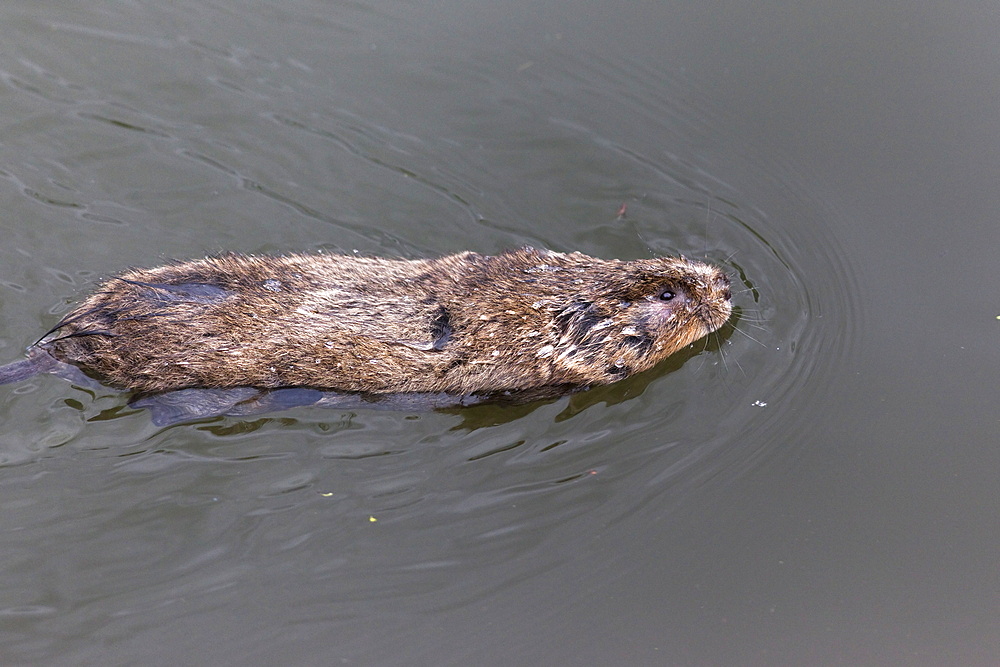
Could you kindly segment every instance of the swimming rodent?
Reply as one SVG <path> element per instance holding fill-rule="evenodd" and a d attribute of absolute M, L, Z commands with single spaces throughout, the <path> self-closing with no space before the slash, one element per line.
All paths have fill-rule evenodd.
<path fill-rule="evenodd" d="M 276 256 L 222 255 L 155 268 L 130 270 L 107 280 L 29 349 L 29 358 L 0 368 L 0 382 L 13 382 L 64 363 L 73 365 L 108 387 L 147 394 L 190 388 L 304 388 L 365 394 L 442 393 L 458 396 L 496 394 L 543 389 L 571 390 L 614 382 L 655 365 L 668 356 L 723 326 L 731 314 L 730 282 L 725 273 L 710 264 L 670 257 L 626 261 L 597 259 L 577 252 L 566 254 L 526 247 L 492 256 L 466 252 L 438 258 L 411 260 L 319 254 Z"/>

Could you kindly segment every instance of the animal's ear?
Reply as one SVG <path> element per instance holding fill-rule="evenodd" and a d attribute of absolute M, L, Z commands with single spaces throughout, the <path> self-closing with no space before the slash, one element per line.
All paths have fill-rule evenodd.
<path fill-rule="evenodd" d="M 555 318 L 560 330 L 561 334 L 565 335 L 571 332 L 576 342 L 580 342 L 595 325 L 599 323 L 602 319 L 597 312 L 593 303 L 585 301 L 577 301 L 570 304 L 557 313 Z"/>

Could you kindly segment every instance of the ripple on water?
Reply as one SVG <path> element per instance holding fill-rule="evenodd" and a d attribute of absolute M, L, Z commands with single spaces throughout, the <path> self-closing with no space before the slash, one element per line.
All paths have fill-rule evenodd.
<path fill-rule="evenodd" d="M 825 224 L 831 214 L 803 186 L 793 168 L 711 142 L 727 121 L 700 90 L 681 97 L 682 83 L 654 67 L 549 45 L 545 65 L 519 70 L 516 87 L 491 55 L 405 73 L 392 83 L 411 93 L 436 90 L 432 114 L 410 106 L 398 129 L 344 108 L 367 108 L 330 81 L 283 75 L 280 97 L 254 67 L 266 61 L 170 40 L 171 70 L 201 71 L 200 58 L 215 53 L 220 76 L 194 81 L 199 97 L 235 114 L 233 122 L 202 125 L 158 118 L 139 108 L 115 113 L 94 101 L 106 87 L 71 87 L 27 72 L 0 75 L 16 96 L 72 106 L 86 97 L 88 113 L 51 117 L 40 136 L 58 136 L 65 123 L 129 143 L 128 160 L 105 156 L 39 176 L 18 191 L 33 205 L 61 210 L 66 202 L 115 224 L 94 225 L 91 234 L 134 235 L 150 246 L 177 241 L 167 226 L 148 225 L 152 239 L 136 232 L 134 218 L 198 198 L 227 205 L 221 220 L 271 216 L 238 229 L 257 244 L 280 243 L 290 233 L 387 254 L 434 254 L 465 248 L 488 252 L 525 243 L 609 257 L 683 253 L 719 263 L 732 275 L 736 313 L 732 325 L 655 369 L 615 385 L 529 406 L 480 406 L 429 414 L 299 409 L 265 417 L 208 420 L 162 429 L 152 427 L 146 414 L 124 408 L 124 398 L 73 389 L 47 378 L 36 392 L 4 392 L 7 433 L 0 443 L 0 464 L 43 462 L 55 475 L 4 477 L 11 498 L 26 493 L 40 501 L 24 507 L 7 506 L 18 573 L 78 573 L 58 591 L 71 609 L 116 610 L 101 632 L 124 637 L 186 617 L 198 619 L 241 608 L 256 590 L 292 624 L 331 619 L 330 604 L 356 603 L 343 613 L 366 621 L 365 610 L 423 610 L 462 606 L 573 560 L 603 527 L 631 516 L 655 516 L 677 506 L 699 485 L 725 483 L 807 441 L 812 407 L 826 388 L 816 380 L 843 361 L 860 327 L 849 263 Z M 125 193 L 42 198 L 40 185 L 86 171 L 88 182 L 115 183 L 110 174 L 142 174 L 135 157 L 172 169 L 174 186 L 136 179 Z M 31 604 L 34 588 L 6 614 L 45 615 L 49 607 Z M 65 273 L 51 273 L 61 298 L 80 281 Z M 79 249 L 67 241 L 61 269 L 77 268 Z M 59 31 L 127 43 L 118 32 L 94 34 L 58 26 Z M 254 113 L 241 114 L 240 92 L 256 90 Z M 22 278 L 9 274 L 7 291 L 23 300 Z M 61 554 L 75 551 L 92 556 L 71 568 Z M 224 223 L 212 223 L 210 238 L 224 238 Z M 453 90 L 479 91 L 454 101 Z M 174 255 L 174 246 L 150 254 Z"/>

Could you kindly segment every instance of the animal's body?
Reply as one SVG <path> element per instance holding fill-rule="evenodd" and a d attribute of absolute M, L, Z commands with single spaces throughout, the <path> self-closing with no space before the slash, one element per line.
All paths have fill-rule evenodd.
<path fill-rule="evenodd" d="M 731 314 L 729 279 L 717 267 L 681 258 L 658 258 L 623 261 L 523 248 L 491 257 L 468 252 L 434 259 L 406 260 L 319 254 L 278 256 L 227 255 L 126 272 L 108 280 L 61 320 L 30 352 L 29 359 L 0 368 L 0 380 L 13 381 L 47 368 L 46 356 L 73 365 L 107 386 L 147 394 L 188 388 L 297 387 L 381 395 L 416 392 L 466 395 L 608 384 L 648 368 L 722 326 Z"/>

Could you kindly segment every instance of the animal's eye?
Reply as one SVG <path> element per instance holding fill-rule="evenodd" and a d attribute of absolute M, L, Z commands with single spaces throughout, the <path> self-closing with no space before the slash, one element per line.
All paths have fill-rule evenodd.
<path fill-rule="evenodd" d="M 659 299 L 662 301 L 670 301 L 674 299 L 676 295 L 676 293 L 668 289 L 659 294 Z"/>

